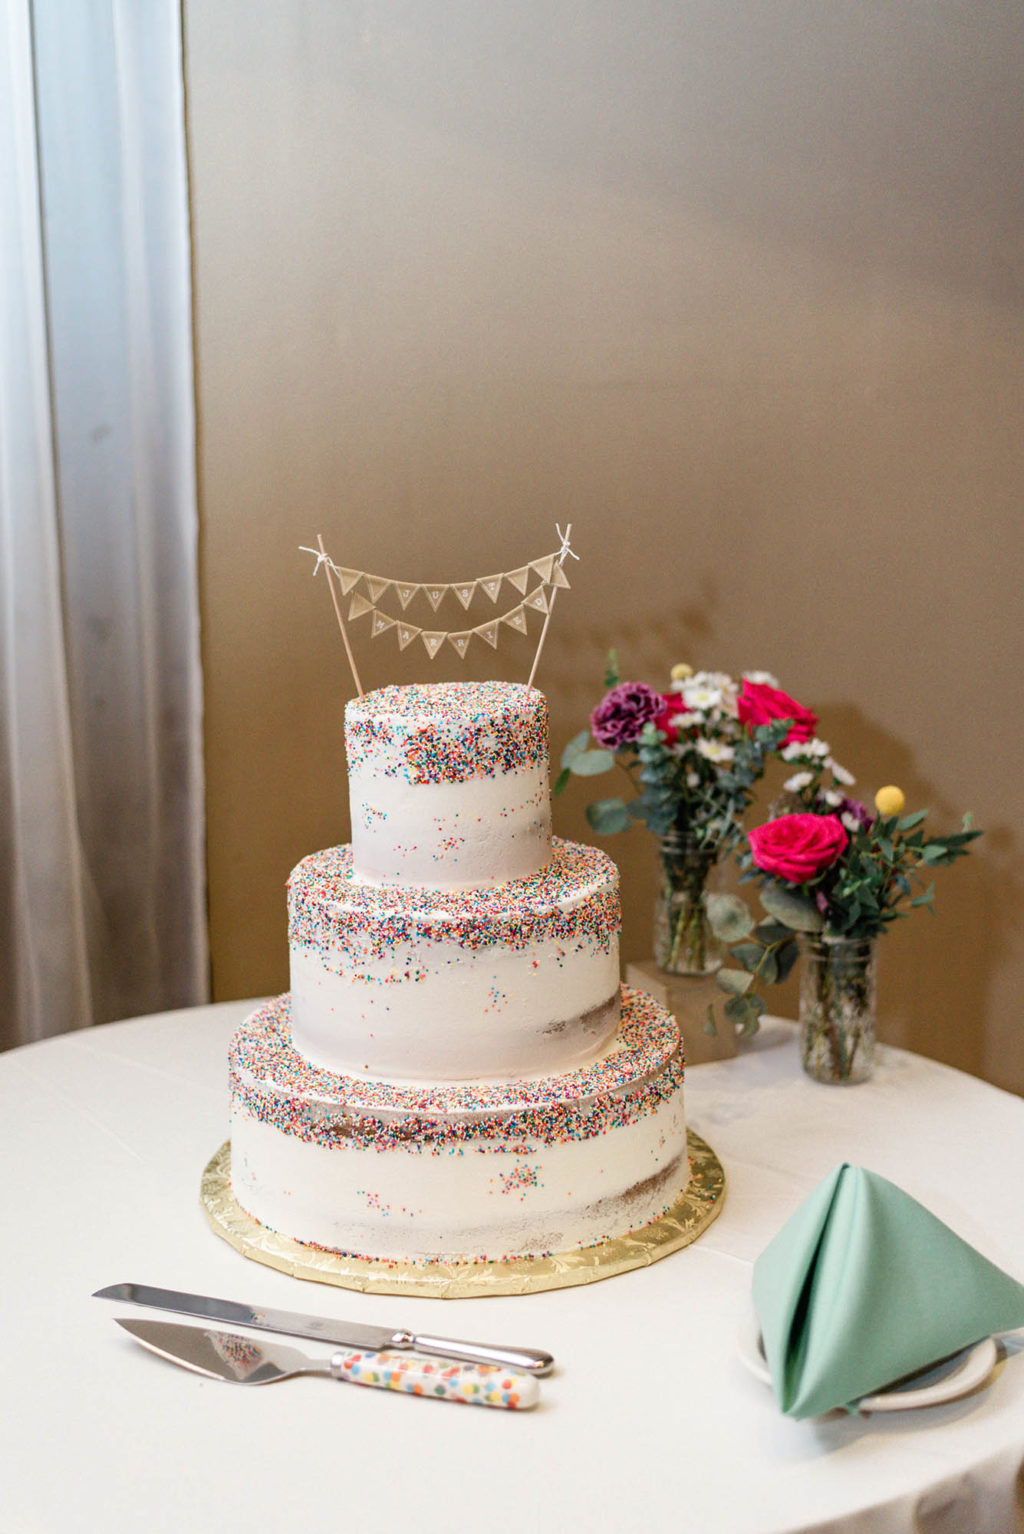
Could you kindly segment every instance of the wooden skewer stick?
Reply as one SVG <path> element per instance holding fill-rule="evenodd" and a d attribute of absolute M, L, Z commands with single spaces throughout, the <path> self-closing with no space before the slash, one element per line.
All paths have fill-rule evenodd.
<path fill-rule="evenodd" d="M 317 540 L 322 559 L 339 627 L 341 631 L 347 657 L 358 694 L 361 699 L 365 696 L 363 691 L 351 648 L 334 583 L 332 566 L 325 549 L 322 536 L 318 534 Z"/>
<path fill-rule="evenodd" d="M 551 593 L 545 618 L 539 638 L 537 650 L 528 680 L 527 686 L 532 687 L 549 626 L 554 603 L 558 593 L 558 587 L 553 587 Z M 572 523 L 567 525 L 563 541 L 563 548 L 558 561 L 560 568 L 564 563 L 567 554 Z"/>

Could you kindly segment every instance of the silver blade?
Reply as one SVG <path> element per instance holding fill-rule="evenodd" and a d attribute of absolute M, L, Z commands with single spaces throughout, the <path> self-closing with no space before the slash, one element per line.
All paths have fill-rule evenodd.
<path fill-rule="evenodd" d="M 540 1350 L 419 1335 L 413 1332 L 275 1310 L 254 1308 L 237 1302 L 132 1283 L 118 1283 L 96 1291 L 93 1297 L 115 1300 L 200 1317 L 206 1319 L 373 1351 L 410 1348 L 459 1362 L 488 1363 L 541 1377 L 551 1372 L 555 1361 L 550 1353 Z"/>
<path fill-rule="evenodd" d="M 255 1384 L 268 1383 L 314 1366 L 314 1361 L 297 1349 L 258 1343 L 249 1338 L 204 1328 L 166 1322 L 115 1318 L 118 1324 L 144 1346 L 163 1357 L 201 1375 L 236 1383 Z"/>
<path fill-rule="evenodd" d="M 257 1309 L 237 1302 L 132 1283 L 119 1283 L 96 1291 L 93 1297 L 115 1300 L 247 1327 L 374 1351 L 403 1345 L 404 1334 L 386 1328 L 268 1309 Z"/>

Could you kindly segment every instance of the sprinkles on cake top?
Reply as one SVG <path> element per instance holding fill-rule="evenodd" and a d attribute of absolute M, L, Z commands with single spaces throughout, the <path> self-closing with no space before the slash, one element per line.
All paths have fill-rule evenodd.
<path fill-rule="evenodd" d="M 233 1098 L 257 1121 L 327 1148 L 349 1145 L 363 1149 L 437 1154 L 464 1148 L 525 1154 L 530 1145 L 592 1139 L 644 1117 L 677 1091 L 683 1080 L 684 1060 L 678 1024 L 646 993 L 623 987 L 622 1023 L 617 1046 L 593 1063 L 563 1075 L 496 1083 L 478 1082 L 441 1086 L 359 1079 L 322 1070 L 301 1056 L 291 1043 L 288 993 L 264 1005 L 233 1038 L 229 1055 Z"/>
<path fill-rule="evenodd" d="M 548 763 L 548 710 L 545 695 L 521 684 L 490 681 L 387 686 L 348 702 L 345 713 L 347 754 L 350 773 L 365 772 L 404 777 L 412 784 L 462 783 L 474 778 L 514 772 L 526 766 Z"/>

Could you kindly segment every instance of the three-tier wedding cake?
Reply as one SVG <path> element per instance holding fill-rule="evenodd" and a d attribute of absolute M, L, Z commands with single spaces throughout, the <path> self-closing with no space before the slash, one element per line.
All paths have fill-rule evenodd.
<path fill-rule="evenodd" d="M 353 842 L 306 857 L 289 878 L 290 991 L 247 1018 L 231 1045 L 231 1187 L 240 1208 L 271 1231 L 349 1256 L 404 1263 L 504 1261 L 570 1251 L 628 1233 L 657 1219 L 681 1197 L 688 1180 L 681 1041 L 676 1022 L 646 994 L 619 987 L 620 915 L 617 868 L 602 851 L 551 837 L 547 700 L 527 685 L 488 682 L 386 687 L 349 703 L 345 716 Z"/>

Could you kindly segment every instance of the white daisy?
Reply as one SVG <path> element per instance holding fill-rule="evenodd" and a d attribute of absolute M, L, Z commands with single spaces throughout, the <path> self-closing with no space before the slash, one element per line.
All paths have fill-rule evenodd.
<path fill-rule="evenodd" d="M 779 690 L 780 684 L 777 678 L 767 671 L 752 671 L 743 673 L 743 678 L 756 685 L 767 685 Z"/>
<path fill-rule="evenodd" d="M 829 767 L 835 780 L 839 783 L 848 786 L 853 785 L 856 781 L 855 777 L 846 769 L 836 762 L 830 756 L 826 760 L 825 765 Z"/>
<path fill-rule="evenodd" d="M 720 741 L 701 738 L 696 743 L 697 752 L 706 759 L 717 764 L 730 762 L 734 759 L 735 751 L 733 747 Z"/>
<path fill-rule="evenodd" d="M 688 710 L 697 710 L 706 714 L 722 705 L 724 697 L 720 688 L 707 685 L 696 677 L 687 681 L 683 689 L 683 700 Z"/>
<path fill-rule="evenodd" d="M 843 803 L 844 796 L 835 789 L 830 789 L 824 791 L 821 795 L 822 800 L 832 808 L 836 808 Z"/>
<path fill-rule="evenodd" d="M 814 779 L 814 774 L 808 771 L 804 771 L 795 774 L 785 781 L 784 787 L 787 791 L 794 792 L 798 792 L 812 783 Z"/>

